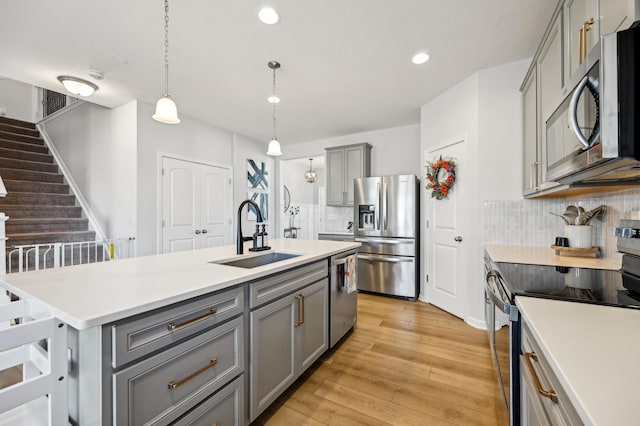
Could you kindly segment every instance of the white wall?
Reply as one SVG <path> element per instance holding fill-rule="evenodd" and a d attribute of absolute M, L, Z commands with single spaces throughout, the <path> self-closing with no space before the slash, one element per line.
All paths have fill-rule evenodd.
<path fill-rule="evenodd" d="M 325 154 L 324 148 L 367 142 L 373 146 L 371 153 L 371 172 L 372 176 L 403 174 L 414 174 L 421 176 L 423 169 L 421 162 L 416 154 L 420 149 L 420 125 L 411 125 L 359 133 L 301 143 L 282 145 L 283 155 L 280 160 L 296 158 L 311 157 Z"/>
<path fill-rule="evenodd" d="M 186 159 L 199 160 L 232 166 L 232 134 L 218 129 L 199 121 L 181 115 L 182 122 L 178 125 L 169 125 L 157 122 L 151 118 L 154 111 L 154 106 L 138 101 L 137 134 L 137 243 L 137 255 L 147 255 L 159 252 L 158 241 L 158 195 L 160 187 L 158 153 L 174 154 Z"/>
<path fill-rule="evenodd" d="M 466 295 L 466 321 L 475 326 L 484 326 L 482 283 L 483 276 L 482 251 L 484 201 L 491 199 L 512 200 L 521 198 L 522 163 L 521 159 L 522 131 L 522 112 L 519 88 L 530 61 L 525 60 L 479 71 L 421 108 L 421 156 L 434 147 L 463 136 L 467 136 L 469 155 L 469 197 L 467 204 L 468 223 L 462 225 L 465 230 L 464 239 L 468 253 L 469 286 Z M 422 277 L 424 277 L 428 244 L 423 229 L 422 248 Z M 423 201 L 421 224 L 427 220 Z M 428 296 L 421 290 L 422 297 Z"/>
<path fill-rule="evenodd" d="M 85 103 L 44 123 L 44 127 L 90 208 L 108 238 L 124 238 L 136 236 L 135 226 L 136 222 L 135 210 L 136 190 L 136 102 L 131 102 L 114 109 L 109 109 L 89 103 Z"/>
<path fill-rule="evenodd" d="M 6 78 L 0 78 L 0 115 L 5 115 L 8 117 L 29 122 L 34 122 L 34 88 L 30 85 Z"/>

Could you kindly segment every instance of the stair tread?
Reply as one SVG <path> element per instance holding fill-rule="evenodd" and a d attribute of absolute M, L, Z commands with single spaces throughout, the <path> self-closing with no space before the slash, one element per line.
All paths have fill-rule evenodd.
<path fill-rule="evenodd" d="M 55 217 L 46 218 L 11 218 L 12 223 L 32 223 L 30 222 L 40 223 L 44 221 L 51 222 L 57 221 L 62 222 L 81 222 L 83 221 L 88 222 L 88 219 L 80 217 L 80 218 Z"/>
<path fill-rule="evenodd" d="M 31 129 L 36 129 L 35 123 L 17 119 L 9 117 L 4 116 L 0 116 L 0 123 L 3 123 L 13 125 L 19 127 L 23 127 Z"/>
<path fill-rule="evenodd" d="M 0 147 L 0 152 L 4 153 L 4 158 L 6 159 L 15 160 L 30 161 L 49 164 L 53 164 L 54 160 L 52 154 L 48 153 L 40 153 L 31 151 L 23 150 L 19 150 L 11 148 Z M 32 159 L 28 159 L 16 157 L 10 157 L 7 155 L 23 155 L 30 156 Z M 33 158 L 42 158 L 42 161 L 33 159 Z"/>

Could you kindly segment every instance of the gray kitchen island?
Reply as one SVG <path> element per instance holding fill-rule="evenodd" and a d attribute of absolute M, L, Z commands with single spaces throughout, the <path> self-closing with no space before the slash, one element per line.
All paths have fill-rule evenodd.
<path fill-rule="evenodd" d="M 61 376 L 68 392 L 68 414 L 72 424 L 92 425 L 125 424 L 249 424 L 329 348 L 329 258 L 358 248 L 359 243 L 282 239 L 271 241 L 272 251 L 235 255 L 235 245 L 18 274 L 0 276 L 2 286 L 65 325 L 68 351 L 68 377 Z M 252 258 L 244 267 L 224 264 Z M 257 259 L 268 259 L 274 262 L 255 266 Z"/>

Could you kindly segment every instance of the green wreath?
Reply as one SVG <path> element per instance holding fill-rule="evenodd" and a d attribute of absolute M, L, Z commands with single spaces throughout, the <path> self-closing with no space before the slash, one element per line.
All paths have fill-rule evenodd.
<path fill-rule="evenodd" d="M 427 172 L 426 177 L 427 181 L 426 189 L 431 191 L 431 197 L 440 200 L 448 198 L 448 195 L 455 182 L 455 174 L 456 164 L 454 160 L 450 158 L 446 159 L 441 158 L 434 162 L 427 162 L 426 166 Z"/>

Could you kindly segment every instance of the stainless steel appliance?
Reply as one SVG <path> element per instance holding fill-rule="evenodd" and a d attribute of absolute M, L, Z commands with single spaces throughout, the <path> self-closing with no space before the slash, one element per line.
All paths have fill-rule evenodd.
<path fill-rule="evenodd" d="M 640 309 L 640 221 L 621 221 L 621 226 L 615 231 L 618 236 L 617 250 L 624 253 L 621 271 L 563 267 L 514 263 L 493 262 L 485 256 L 486 279 L 485 280 L 486 310 L 489 338 L 495 362 L 499 372 L 499 379 L 505 398 L 505 405 L 510 415 L 511 425 L 520 425 L 520 376 L 519 361 L 521 341 L 521 318 L 515 303 L 516 296 L 537 297 L 583 303 L 589 303 L 636 309 Z M 501 311 L 508 316 L 508 330 L 497 329 L 490 324 L 495 324 L 494 315 L 499 315 Z M 508 337 L 509 359 L 500 356 L 499 348 L 507 346 Z"/>
<path fill-rule="evenodd" d="M 419 268 L 419 229 L 418 225 L 419 211 L 419 181 L 415 175 L 396 175 L 390 176 L 359 178 L 354 180 L 354 229 L 355 241 L 362 243 L 358 256 L 358 289 L 366 291 L 402 297 L 416 300 L 419 294 L 418 272 Z"/>
<path fill-rule="evenodd" d="M 586 63 L 589 67 L 581 80 L 568 83 L 573 89 L 546 122 L 546 143 L 547 179 L 573 185 L 618 184 L 640 180 L 640 83 L 637 77 L 640 73 L 640 20 L 627 30 L 609 34 L 601 38 L 598 49 L 592 51 Z"/>
<path fill-rule="evenodd" d="M 355 284 L 351 289 L 348 281 L 353 280 L 357 281 L 357 269 L 356 250 L 350 250 L 331 257 L 329 261 L 330 263 L 330 298 L 329 302 L 330 316 L 330 347 L 332 347 L 350 330 L 355 328 L 357 317 L 357 293 Z"/>

